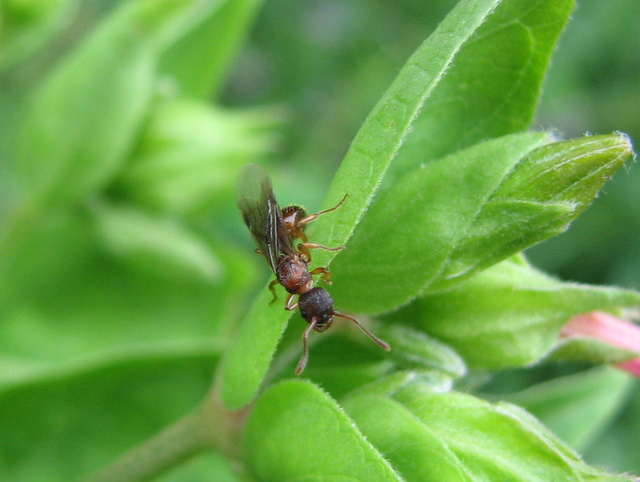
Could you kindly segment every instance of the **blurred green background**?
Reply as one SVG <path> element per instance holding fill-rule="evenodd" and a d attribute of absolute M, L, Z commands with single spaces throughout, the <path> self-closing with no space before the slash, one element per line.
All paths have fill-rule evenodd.
<path fill-rule="evenodd" d="M 82 453 L 84 458 L 65 461 L 67 473 L 73 473 L 73 465 L 98 465 L 189 410 L 206 393 L 218 352 L 196 339 L 226 333 L 228 326 L 211 327 L 211 320 L 223 313 L 230 321 L 267 275 L 260 258 L 246 260 L 253 247 L 235 207 L 230 185 L 212 205 L 189 220 L 191 227 L 210 239 L 211 248 L 235 274 L 222 285 L 187 279 L 169 282 L 161 276 L 149 276 L 128 269 L 94 247 L 94 235 L 81 218 L 51 219 L 24 255 L 28 259 L 10 291 L 3 293 L 1 309 L 11 305 L 2 328 L 5 369 L 28 359 L 35 367 L 84 355 L 118 342 L 125 332 L 133 348 L 121 350 L 122 361 L 100 360 L 57 368 L 42 379 L 3 385 L 0 425 L 5 434 L 0 468 L 12 465 L 11 458 L 19 458 L 33 480 L 46 480 L 46 463 L 60 464 L 59 450 Z M 279 201 L 318 208 L 331 178 L 359 126 L 408 57 L 455 4 L 454 0 L 327 0 L 323 1 L 265 0 L 216 103 L 230 109 L 265 107 L 278 118 L 263 122 L 277 131 L 275 147 L 263 150 L 269 154 L 246 159 L 269 163 Z M 637 0 L 582 1 L 556 51 L 534 128 L 555 129 L 564 137 L 624 131 L 637 141 L 640 136 L 640 4 Z M 629 169 L 618 173 L 597 200 L 566 233 L 528 251 L 534 264 L 567 280 L 640 288 L 640 170 L 630 162 Z M 11 139 L 22 115 L 22 97 L 107 14 L 123 1 L 85 0 L 51 22 L 62 27 L 50 42 L 24 54 L 24 60 L 2 79 L 0 155 L 4 160 L 12 155 Z M 637 382 L 610 425 L 586 451 L 587 462 L 640 473 L 640 389 Z M 502 392 L 560 373 L 552 366 L 503 376 Z M 146 343 L 149 330 L 154 332 L 155 346 L 141 356 L 135 342 Z M 112 434 L 94 418 L 95 412 L 112 421 L 118 432 Z M 92 436 L 81 450 L 71 433 L 80 430 Z M 3 174 L 12 167 L 4 161 L 0 167 L 1 196 L 8 197 Z M 160 385 L 167 398 L 164 404 L 152 403 Z M 217 458 L 203 462 L 204 470 L 221 465 Z M 44 251 L 36 249 L 43 240 L 58 239 Z M 67 433 L 54 451 L 50 438 Z M 146 414 L 141 424 L 139 413 L 129 411 L 131 406 L 140 407 Z M 41 464 L 31 463 L 25 454 L 35 454 Z M 5 17 L 4 36 L 13 19 Z M 135 357 L 146 358 L 140 369 Z M 121 193 L 114 191 L 107 193 L 116 200 Z"/>

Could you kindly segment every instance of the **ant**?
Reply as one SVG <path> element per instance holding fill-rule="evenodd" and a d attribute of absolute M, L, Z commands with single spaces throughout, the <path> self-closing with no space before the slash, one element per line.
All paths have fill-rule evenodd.
<path fill-rule="evenodd" d="M 334 315 L 354 322 L 360 329 L 384 350 L 390 350 L 390 346 L 365 328 L 357 319 L 335 310 L 333 306 L 334 301 L 325 289 L 313 286 L 314 282 L 312 275 L 320 275 L 327 284 L 331 284 L 329 270 L 322 266 L 309 271 L 310 249 L 323 249 L 329 251 L 344 250 L 344 246 L 332 248 L 309 242 L 304 231 L 307 225 L 322 215 L 336 210 L 344 203 L 348 195 L 332 208 L 309 215 L 299 206 L 288 206 L 281 209 L 276 200 L 269 175 L 260 167 L 254 164 L 246 164 L 240 172 L 237 185 L 238 205 L 244 220 L 258 247 L 257 252 L 265 257 L 276 276 L 275 280 L 270 283 L 269 287 L 276 300 L 275 285 L 279 283 L 287 290 L 288 294 L 285 304 L 285 310 L 292 311 L 299 307 L 301 315 L 309 324 L 302 335 L 303 353 L 295 371 L 298 376 L 304 369 L 308 361 L 308 336 L 312 329 L 322 333 L 332 325 Z M 294 247 L 294 239 L 301 239 L 296 251 Z M 294 301 L 296 294 L 298 299 Z"/>

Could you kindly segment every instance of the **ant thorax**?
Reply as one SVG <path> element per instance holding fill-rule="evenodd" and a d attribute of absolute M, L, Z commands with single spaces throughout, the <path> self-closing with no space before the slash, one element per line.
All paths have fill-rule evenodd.
<path fill-rule="evenodd" d="M 282 208 L 282 213 L 283 221 L 289 236 L 292 239 L 302 239 L 305 243 L 307 240 L 304 230 L 307 224 L 301 222 L 306 216 L 306 211 L 302 207 L 295 205 L 290 205 Z"/>
<path fill-rule="evenodd" d="M 308 270 L 308 265 L 301 255 L 297 254 L 293 256 L 281 256 L 278 262 L 276 269 L 276 275 L 279 282 L 290 294 L 300 294 L 309 291 L 313 285 L 313 280 L 311 275 Z"/>

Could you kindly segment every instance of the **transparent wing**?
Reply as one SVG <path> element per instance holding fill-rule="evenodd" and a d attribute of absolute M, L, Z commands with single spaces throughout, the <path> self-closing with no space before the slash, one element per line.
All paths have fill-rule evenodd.
<path fill-rule="evenodd" d="M 282 216 L 281 210 L 274 195 L 271 181 L 266 171 L 254 164 L 247 164 L 241 170 L 238 177 L 237 186 L 238 206 L 247 225 L 259 249 L 275 272 L 278 259 L 281 254 L 289 254 L 294 252 L 292 242 L 287 233 Z"/>

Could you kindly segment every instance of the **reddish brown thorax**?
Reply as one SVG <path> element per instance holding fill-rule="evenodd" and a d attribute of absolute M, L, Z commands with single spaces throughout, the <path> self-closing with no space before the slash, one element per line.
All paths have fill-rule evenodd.
<path fill-rule="evenodd" d="M 313 280 L 308 268 L 308 264 L 302 259 L 300 255 L 294 255 L 292 256 L 282 256 L 279 260 L 277 265 L 276 274 L 279 283 L 291 294 L 301 294 L 311 289 L 313 285 Z"/>
<path fill-rule="evenodd" d="M 282 214 L 284 223 L 287 231 L 291 239 L 300 239 L 304 242 L 308 241 L 307 237 L 304 231 L 306 224 L 300 222 L 307 216 L 306 212 L 301 206 L 291 205 L 282 208 Z"/>

